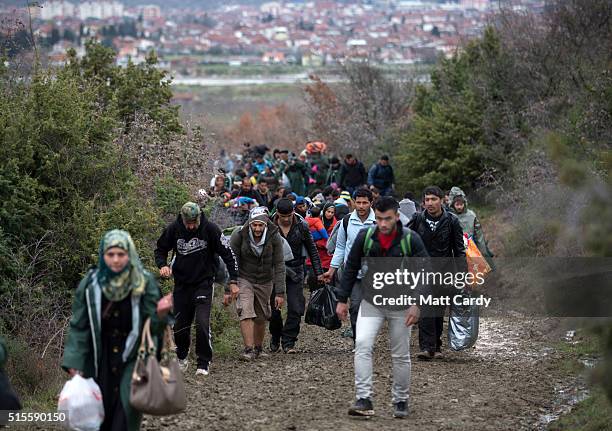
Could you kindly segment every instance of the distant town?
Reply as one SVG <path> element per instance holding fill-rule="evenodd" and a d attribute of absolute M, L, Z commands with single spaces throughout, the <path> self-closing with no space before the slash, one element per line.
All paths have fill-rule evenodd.
<path fill-rule="evenodd" d="M 79 56 L 83 54 L 85 42 L 93 37 L 116 51 L 118 65 L 143 62 L 148 52 L 155 49 L 161 66 L 181 76 L 198 77 L 204 65 L 221 65 L 229 68 L 250 65 L 272 65 L 317 68 L 352 61 L 367 61 L 388 65 L 407 65 L 432 62 L 441 56 L 451 56 L 462 42 L 481 34 L 494 8 L 500 7 L 500 2 L 485 0 L 461 0 L 451 3 L 406 0 L 402 1 L 337 2 L 330 0 L 303 2 L 268 2 L 259 6 L 245 5 L 224 6 L 212 11 L 200 9 L 165 9 L 156 5 L 128 6 L 118 1 L 108 0 L 73 2 L 62 0 L 49 0 L 26 10 L 0 6 L 3 21 L 17 17 L 32 18 L 32 28 L 50 63 L 59 65 L 65 62 L 67 48 L 74 48 Z M 544 0 L 526 0 L 509 5 L 515 10 L 544 8 Z"/>

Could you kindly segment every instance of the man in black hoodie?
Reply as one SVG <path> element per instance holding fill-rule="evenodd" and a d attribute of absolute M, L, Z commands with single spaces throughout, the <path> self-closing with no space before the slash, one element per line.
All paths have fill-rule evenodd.
<path fill-rule="evenodd" d="M 338 183 L 343 190 L 347 190 L 351 194 L 358 188 L 367 183 L 367 173 L 362 162 L 358 161 L 352 154 L 347 154 L 340 170 Z"/>
<path fill-rule="evenodd" d="M 455 258 L 453 270 L 467 272 L 467 263 L 465 259 L 465 248 L 463 240 L 463 231 L 457 217 L 445 209 L 443 205 L 444 193 L 438 186 L 428 186 L 423 193 L 425 211 L 415 213 L 407 225 L 420 235 L 430 256 L 436 258 Z M 419 323 L 419 343 L 421 352 L 416 357 L 421 360 L 428 360 L 442 357 L 441 350 L 445 306 L 433 306 L 427 315 L 432 317 L 422 317 Z"/>
<path fill-rule="evenodd" d="M 207 375 L 213 351 L 210 330 L 210 316 L 213 293 L 213 278 L 217 268 L 216 255 L 222 257 L 230 276 L 229 287 L 232 292 L 238 292 L 237 280 L 238 276 L 237 262 L 228 242 L 222 239 L 221 231 L 217 225 L 207 220 L 196 203 L 188 202 L 182 208 L 177 220 L 166 227 L 157 242 L 155 253 L 155 260 L 162 277 L 174 276 L 175 284 L 173 295 L 176 318 L 174 333 L 179 363 L 184 371 L 188 365 L 187 357 L 189 351 L 191 326 L 195 315 L 196 323 L 196 345 L 197 367 L 196 375 Z M 168 266 L 168 254 L 172 250 L 174 254 L 173 262 Z"/>

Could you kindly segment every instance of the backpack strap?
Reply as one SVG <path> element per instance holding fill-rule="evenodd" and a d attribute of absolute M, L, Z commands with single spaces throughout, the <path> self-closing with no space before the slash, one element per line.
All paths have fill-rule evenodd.
<path fill-rule="evenodd" d="M 375 229 L 375 227 L 373 226 L 369 226 L 367 230 L 363 247 L 363 250 L 364 256 L 368 256 L 373 244 L 372 236 Z"/>
<path fill-rule="evenodd" d="M 351 213 L 348 214 L 343 217 L 342 221 L 342 225 L 345 232 L 345 237 L 349 236 L 348 235 L 348 226 Z"/>
<path fill-rule="evenodd" d="M 411 247 L 411 233 L 409 230 L 408 233 L 401 239 L 400 244 L 402 252 L 402 253 L 404 257 L 413 255 L 412 254 Z"/>

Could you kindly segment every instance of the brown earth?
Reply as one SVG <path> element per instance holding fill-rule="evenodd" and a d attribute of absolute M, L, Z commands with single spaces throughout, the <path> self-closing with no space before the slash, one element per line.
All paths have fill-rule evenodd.
<path fill-rule="evenodd" d="M 240 361 L 237 354 L 212 362 L 210 376 L 195 378 L 193 368 L 187 372 L 188 409 L 184 414 L 165 418 L 145 418 L 142 429 L 219 430 L 392 430 L 408 429 L 431 430 L 449 429 L 462 430 L 529 430 L 542 428 L 541 416 L 552 409 L 558 397 L 559 388 L 566 386 L 567 371 L 563 368 L 564 354 L 550 347 L 550 341 L 544 334 L 558 323 L 550 319 L 528 320 L 490 317 L 481 319 L 479 340 L 475 348 L 465 352 L 445 352 L 445 358 L 434 362 L 419 362 L 414 357 L 418 344 L 414 330 L 411 345 L 413 357 L 410 406 L 411 414 L 406 420 L 393 419 L 390 399 L 391 383 L 391 363 L 386 330 L 381 331 L 375 350 L 374 401 L 376 417 L 366 420 L 349 418 L 346 411 L 354 398 L 352 342 L 339 336 L 340 332 L 304 325 L 298 342 L 299 352 L 294 355 L 277 353 L 250 363 Z"/>

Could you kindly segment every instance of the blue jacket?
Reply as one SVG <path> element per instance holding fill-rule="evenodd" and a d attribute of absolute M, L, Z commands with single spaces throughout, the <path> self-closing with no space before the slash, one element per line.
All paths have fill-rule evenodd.
<path fill-rule="evenodd" d="M 391 187 L 394 182 L 394 175 L 393 168 L 389 165 L 383 166 L 379 163 L 375 163 L 370 169 L 368 175 L 368 184 L 373 185 L 382 191 L 387 188 Z"/>

